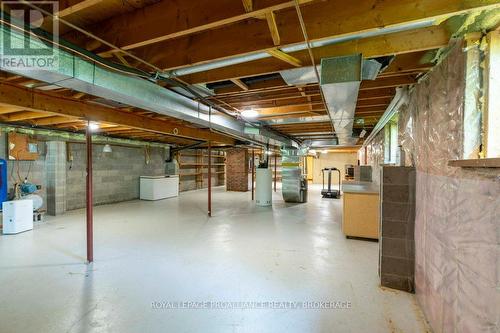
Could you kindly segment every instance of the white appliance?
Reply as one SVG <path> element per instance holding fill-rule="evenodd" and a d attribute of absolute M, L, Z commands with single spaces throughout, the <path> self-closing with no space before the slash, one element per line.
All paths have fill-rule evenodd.
<path fill-rule="evenodd" d="M 256 168 L 256 206 L 268 206 L 272 205 L 272 174 L 270 168 Z"/>
<path fill-rule="evenodd" d="M 3 214 L 3 234 L 15 234 L 29 230 L 33 229 L 33 200 L 15 200 L 13 201 L 7 201 L 3 202 L 2 206 Z"/>
<path fill-rule="evenodd" d="M 165 176 L 140 176 L 140 200 L 157 200 L 174 197 L 177 197 L 179 192 L 179 179 L 178 175 L 169 175 Z"/>

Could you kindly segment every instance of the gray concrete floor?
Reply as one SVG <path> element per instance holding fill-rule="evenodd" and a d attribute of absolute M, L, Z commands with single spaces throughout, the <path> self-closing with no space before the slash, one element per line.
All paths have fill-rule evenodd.
<path fill-rule="evenodd" d="M 0 237 L 0 332 L 314 332 L 425 332 L 427 328 L 413 295 L 380 288 L 377 275 L 378 243 L 345 239 L 341 232 L 341 200 L 320 199 L 318 186 L 311 186 L 309 203 L 295 205 L 283 203 L 279 191 L 274 197 L 273 208 L 258 208 L 250 200 L 250 193 L 225 192 L 223 188 L 215 188 L 213 216 L 210 220 L 206 216 L 206 190 L 184 193 L 178 198 L 154 202 L 136 201 L 95 207 L 95 264 L 85 265 L 85 225 L 84 210 L 72 211 L 61 216 L 49 218 L 30 232 Z M 185 307 L 190 302 L 350 302 L 350 308 L 310 309 L 281 309 L 289 303 L 272 303 L 275 308 L 235 309 L 170 309 L 177 305 Z M 162 302 L 163 308 L 154 308 L 153 302 Z M 228 303 L 211 303 L 225 308 Z M 330 303 L 342 307 L 347 303 Z"/>

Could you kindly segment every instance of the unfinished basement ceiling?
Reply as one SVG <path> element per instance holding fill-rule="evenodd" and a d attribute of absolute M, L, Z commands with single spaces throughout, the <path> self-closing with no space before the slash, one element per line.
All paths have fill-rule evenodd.
<path fill-rule="evenodd" d="M 422 1 L 416 10 L 411 3 L 396 1 L 373 2 L 301 0 L 299 15 L 294 1 L 272 0 L 247 1 L 213 0 L 190 1 L 144 0 L 127 1 L 109 0 L 61 0 L 59 10 L 61 38 L 66 41 L 124 69 L 140 70 L 154 78 L 158 75 L 169 76 L 187 73 L 167 81 L 157 81 L 162 87 L 179 92 L 204 104 L 209 103 L 241 120 L 241 111 L 252 109 L 258 112 L 258 118 L 250 120 L 260 126 L 270 127 L 275 134 L 290 137 L 299 142 L 318 139 L 333 139 L 335 135 L 317 81 L 291 82 L 284 73 L 294 70 L 310 71 L 312 64 L 299 19 L 300 13 L 309 38 L 314 63 L 319 66 L 321 59 L 361 53 L 365 59 L 378 59 L 382 64 L 382 69 L 374 80 L 363 80 L 360 85 L 353 120 L 353 136 L 357 136 L 364 130 L 368 136 L 394 98 L 397 88 L 412 85 L 432 68 L 452 37 L 466 33 L 468 26 L 487 28 L 498 24 L 499 1 L 466 2 L 460 1 Z M 106 98 L 66 87 L 63 82 L 52 84 L 3 72 L 1 78 L 5 92 L 15 87 L 43 92 L 66 101 L 71 100 L 85 106 L 97 105 L 117 114 L 112 121 L 96 118 L 103 123 L 102 130 L 105 134 L 184 145 L 209 140 L 225 144 L 235 143 L 235 138 L 211 132 L 206 126 L 194 125 L 188 121 L 142 109 L 115 98 Z M 85 114 L 77 117 L 40 110 L 27 109 L 21 105 L 8 105 L 2 100 L 1 122 L 28 126 L 80 131 L 84 128 Z M 164 133 L 154 126 L 131 126 L 130 121 L 119 121 L 128 114 L 133 114 L 137 122 L 163 122 L 168 128 L 186 128 L 188 136 L 176 137 L 176 131 Z M 198 98 L 183 89 L 183 85 L 194 87 L 205 96 Z M 359 138 L 355 144 L 361 144 L 364 138 Z"/>

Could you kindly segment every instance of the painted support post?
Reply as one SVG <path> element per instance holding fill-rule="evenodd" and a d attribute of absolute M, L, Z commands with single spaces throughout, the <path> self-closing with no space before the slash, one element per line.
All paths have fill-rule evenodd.
<path fill-rule="evenodd" d="M 92 135 L 90 125 L 90 121 L 88 121 L 86 131 L 86 153 L 87 157 L 86 161 L 87 163 L 86 169 L 87 173 L 86 178 L 86 225 L 87 255 L 87 259 L 88 263 L 93 263 L 93 193 L 92 189 L 93 185 L 92 174 Z"/>
<path fill-rule="evenodd" d="M 208 141 L 208 216 L 211 217 L 212 211 L 212 200 L 211 195 L 212 195 L 211 191 L 212 183 L 212 171 L 211 167 L 212 163 L 211 162 L 212 158 L 211 151 L 211 141 Z"/>
<path fill-rule="evenodd" d="M 252 183 L 251 187 L 252 195 L 252 202 L 254 199 L 254 190 L 255 172 L 255 151 L 256 150 L 252 149 L 252 161 L 251 165 L 252 171 Z"/>
<path fill-rule="evenodd" d="M 274 192 L 276 192 L 277 175 L 277 153 L 275 153 L 274 158 Z"/>

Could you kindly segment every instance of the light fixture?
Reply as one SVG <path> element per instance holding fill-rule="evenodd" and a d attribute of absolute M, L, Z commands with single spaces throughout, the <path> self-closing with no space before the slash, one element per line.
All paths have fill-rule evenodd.
<path fill-rule="evenodd" d="M 246 109 L 248 110 L 244 110 L 241 112 L 241 116 L 245 118 L 255 118 L 259 116 L 258 112 L 252 109 Z"/>
<path fill-rule="evenodd" d="M 364 128 L 361 132 L 359 137 L 362 138 L 364 138 L 366 134 L 367 133 L 365 129 Z"/>
<path fill-rule="evenodd" d="M 110 145 L 109 144 L 105 144 L 103 148 L 103 153 L 111 153 L 112 151 L 112 149 Z"/>
<path fill-rule="evenodd" d="M 266 155 L 271 155 L 274 153 L 272 151 L 268 150 L 264 153 L 266 153 Z"/>
<path fill-rule="evenodd" d="M 327 154 L 328 152 L 328 150 L 324 149 L 326 150 L 322 150 L 321 153 L 323 154 Z"/>
<path fill-rule="evenodd" d="M 91 131 L 97 131 L 99 128 L 99 124 L 94 122 L 89 122 L 88 127 Z"/>

